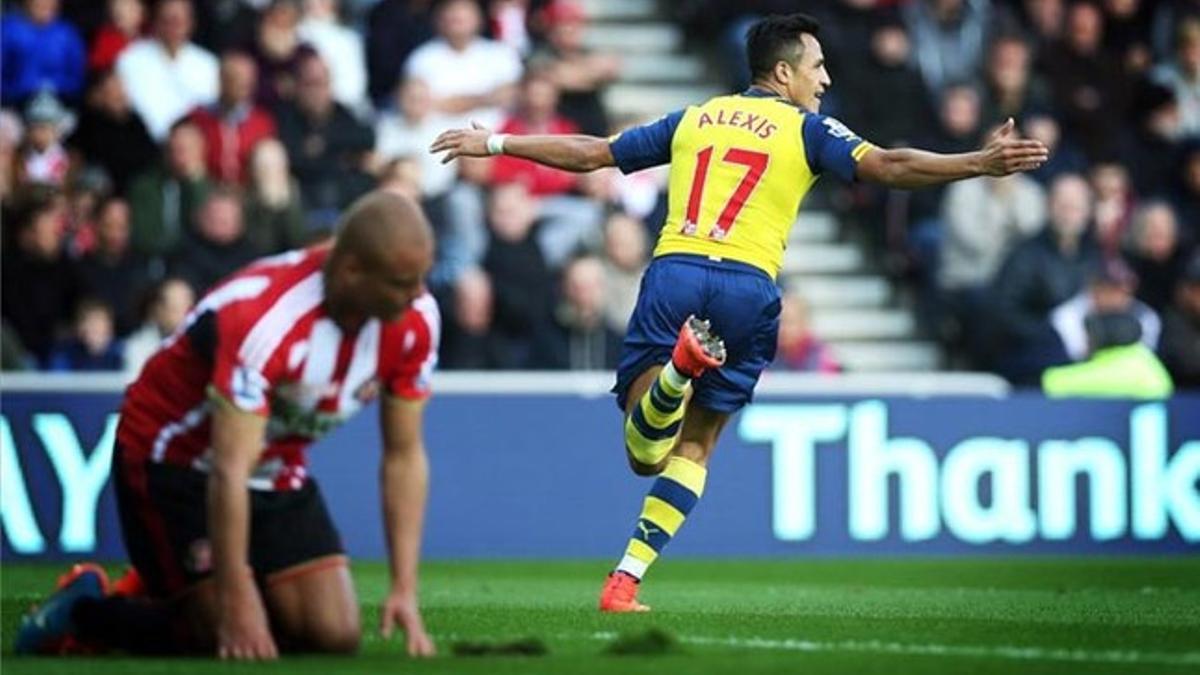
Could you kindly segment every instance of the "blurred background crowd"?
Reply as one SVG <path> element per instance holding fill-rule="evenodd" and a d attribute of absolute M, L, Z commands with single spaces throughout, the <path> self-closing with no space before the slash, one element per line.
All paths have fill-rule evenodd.
<path fill-rule="evenodd" d="M 623 78 L 622 58 L 587 47 L 588 13 L 573 0 L 29 0 L 7 3 L 1 22 L 0 197 L 3 204 L 3 365 L 5 369 L 136 370 L 204 290 L 249 260 L 325 239 L 345 205 L 376 185 L 421 198 L 438 236 L 438 255 L 428 283 L 443 309 L 442 367 L 453 369 L 611 369 L 665 208 L 665 172 L 568 174 L 507 157 L 442 164 L 425 150 L 440 131 L 474 121 L 509 133 L 611 133 L 643 120 L 616 115 L 604 105 L 604 90 Z M 833 82 L 822 108 L 879 146 L 912 145 L 942 152 L 972 151 L 1005 119 L 1052 148 L 1052 160 L 1034 174 L 972 180 L 912 193 L 824 181 L 812 204 L 835 213 L 844 229 L 860 234 L 889 276 L 906 288 L 923 333 L 945 346 L 946 367 L 993 370 L 1018 384 L 1035 384 L 1048 367 L 1082 361 L 1101 348 L 1135 345 L 1160 356 L 1178 386 L 1200 386 L 1200 149 L 1200 0 L 812 0 L 808 2 L 685 0 L 660 6 L 713 65 L 709 77 L 731 92 L 747 86 L 742 38 L 757 16 L 800 10 L 816 15 Z M 777 367 L 827 373 L 842 368 L 811 327 L 801 295 L 787 293 Z"/>

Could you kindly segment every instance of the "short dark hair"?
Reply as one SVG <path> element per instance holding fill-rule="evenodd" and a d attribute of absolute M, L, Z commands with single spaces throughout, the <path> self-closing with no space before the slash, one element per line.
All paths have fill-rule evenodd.
<path fill-rule="evenodd" d="M 806 33 L 817 38 L 819 31 L 819 23 L 809 15 L 798 13 L 769 16 L 755 23 L 748 31 L 746 40 L 751 79 L 756 80 L 769 74 L 780 60 L 791 62 L 802 54 L 803 46 L 801 36 Z"/>

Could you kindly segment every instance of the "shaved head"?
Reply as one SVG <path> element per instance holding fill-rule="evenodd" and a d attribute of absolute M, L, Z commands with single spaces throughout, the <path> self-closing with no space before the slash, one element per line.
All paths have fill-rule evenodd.
<path fill-rule="evenodd" d="M 384 265 L 393 258 L 397 250 L 404 248 L 422 248 L 432 246 L 433 233 L 419 205 L 410 198 L 391 191 L 376 190 L 357 200 L 344 215 L 339 224 L 334 249 L 335 257 L 349 253 L 364 261 L 381 261 Z"/>
<path fill-rule="evenodd" d="M 326 270 L 326 298 L 337 321 L 348 327 L 370 318 L 397 320 L 424 290 L 423 280 L 433 263 L 434 236 L 428 222 L 418 204 L 410 198 L 394 192 L 378 190 L 366 195 L 353 204 L 341 219 Z"/>

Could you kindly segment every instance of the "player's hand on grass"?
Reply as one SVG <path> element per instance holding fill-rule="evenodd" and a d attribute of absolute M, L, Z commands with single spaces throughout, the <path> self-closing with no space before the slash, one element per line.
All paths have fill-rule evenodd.
<path fill-rule="evenodd" d="M 411 593 L 392 592 L 386 599 L 382 608 L 380 631 L 383 638 L 389 639 L 397 626 L 405 632 L 407 639 L 407 653 L 411 656 L 433 656 L 436 652 L 434 644 L 425 629 L 415 595 Z"/>
<path fill-rule="evenodd" d="M 1041 141 L 1020 138 L 1014 133 L 1015 123 L 1011 117 L 1006 122 L 993 132 L 982 150 L 983 158 L 983 174 L 995 176 L 1003 176 L 1018 172 L 1036 170 L 1048 159 L 1049 150 Z"/>
<path fill-rule="evenodd" d="M 217 630 L 218 656 L 222 659 L 245 660 L 272 660 L 278 658 L 278 651 L 270 631 L 262 603 L 252 586 L 249 590 L 233 591 L 221 600 Z"/>
<path fill-rule="evenodd" d="M 486 157 L 490 154 L 487 147 L 487 140 L 492 131 L 473 121 L 471 129 L 451 129 L 440 134 L 430 147 L 430 152 L 434 154 L 446 152 L 442 160 L 443 165 L 459 157 Z"/>

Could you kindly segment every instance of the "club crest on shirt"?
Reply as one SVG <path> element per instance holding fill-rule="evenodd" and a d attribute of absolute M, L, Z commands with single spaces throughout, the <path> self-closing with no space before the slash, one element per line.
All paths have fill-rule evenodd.
<path fill-rule="evenodd" d="M 827 128 L 830 134 L 836 138 L 848 140 L 858 138 L 855 133 L 841 122 L 832 118 L 826 117 L 821 121 Z"/>
<path fill-rule="evenodd" d="M 188 571 L 194 574 L 202 574 L 211 571 L 212 567 L 212 556 L 211 545 L 208 539 L 196 539 L 190 544 L 185 562 L 185 566 Z"/>
<path fill-rule="evenodd" d="M 379 395 L 381 388 L 380 383 L 378 378 L 371 378 L 358 387 L 354 393 L 354 398 L 359 401 L 365 404 L 375 400 Z"/>

